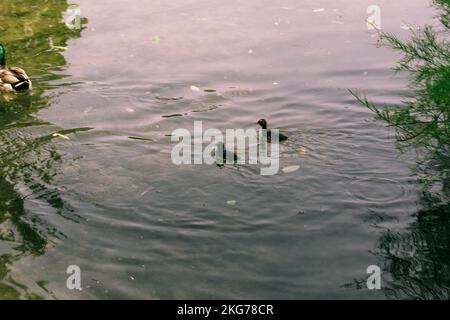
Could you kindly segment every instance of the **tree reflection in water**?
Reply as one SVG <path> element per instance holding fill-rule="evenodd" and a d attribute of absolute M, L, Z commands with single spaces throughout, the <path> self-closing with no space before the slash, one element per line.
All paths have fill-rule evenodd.
<path fill-rule="evenodd" d="M 376 113 L 377 118 L 396 128 L 398 146 L 401 150 L 414 148 L 417 152 L 417 164 L 415 171 L 423 188 L 414 222 L 409 225 L 407 231 L 401 232 L 385 231 L 381 237 L 375 254 L 383 258 L 384 264 L 383 268 L 392 278 L 385 283 L 385 291 L 388 298 L 429 299 L 450 299 L 450 140 L 450 60 L 448 35 L 450 18 L 450 3 L 446 0 L 434 1 L 442 27 L 438 29 L 427 26 L 413 32 L 411 40 L 407 42 L 400 41 L 395 35 L 379 33 L 386 45 L 402 53 L 403 57 L 395 70 L 410 72 L 410 85 L 413 95 L 401 106 L 379 108 L 358 94 L 353 93 L 360 102 Z"/>
<path fill-rule="evenodd" d="M 51 141 L 55 138 L 50 131 L 42 134 L 42 130 L 32 130 L 37 127 L 52 127 L 34 116 L 37 111 L 50 105 L 52 98 L 44 93 L 49 87 L 48 81 L 62 79 L 63 75 L 56 75 L 54 71 L 62 71 L 67 63 L 61 53 L 61 49 L 69 39 L 80 36 L 80 30 L 69 30 L 62 21 L 62 14 L 68 7 L 66 0 L 36 0 L 31 7 L 28 0 L 0 1 L 0 42 L 4 44 L 8 53 L 8 62 L 12 65 L 19 65 L 25 69 L 33 79 L 34 89 L 31 94 L 17 94 L 8 102 L 0 96 L 0 299 L 37 299 L 43 296 L 32 292 L 24 285 L 17 282 L 9 274 L 9 267 L 15 261 L 27 256 L 38 256 L 43 254 L 56 238 L 65 236 L 25 208 L 25 200 L 30 199 L 44 202 L 58 214 L 74 221 L 78 220 L 69 204 L 63 200 L 58 189 L 52 186 L 52 181 L 58 172 L 58 163 L 62 160 Z M 86 128 L 59 131 L 63 133 L 87 130 Z M 36 281 L 37 285 L 45 290 L 45 281 Z"/>

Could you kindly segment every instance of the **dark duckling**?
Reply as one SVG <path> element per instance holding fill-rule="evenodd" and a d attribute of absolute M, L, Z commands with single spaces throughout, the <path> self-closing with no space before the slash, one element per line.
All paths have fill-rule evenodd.
<path fill-rule="evenodd" d="M 257 122 L 262 128 L 263 129 L 267 130 L 267 141 L 270 142 L 271 142 L 271 129 L 268 128 L 268 125 L 266 120 L 265 119 L 261 119 Z M 279 133 L 278 137 L 280 142 L 288 140 L 288 137 L 280 132 Z"/>
<path fill-rule="evenodd" d="M 217 146 L 216 151 L 215 149 L 216 164 L 219 166 L 223 166 L 225 162 L 226 163 L 228 158 L 233 159 L 233 164 L 237 163 L 238 158 L 236 154 L 233 152 L 226 150 L 224 145 L 223 142 L 218 142 L 216 146 Z"/>

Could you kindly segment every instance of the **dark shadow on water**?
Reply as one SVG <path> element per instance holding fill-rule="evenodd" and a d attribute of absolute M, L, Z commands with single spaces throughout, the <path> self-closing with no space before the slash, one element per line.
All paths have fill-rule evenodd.
<path fill-rule="evenodd" d="M 424 194 L 421 200 L 423 208 L 417 212 L 417 219 L 409 227 L 407 232 L 394 233 L 387 230 L 380 239 L 376 254 L 385 260 L 384 269 L 392 275 L 392 279 L 387 284 L 385 291 L 387 297 L 401 299 L 441 299 L 446 300 L 450 298 L 450 204 L 442 201 L 431 194 Z"/>
<path fill-rule="evenodd" d="M 62 21 L 63 13 L 68 7 L 66 0 L 34 0 L 32 7 L 29 0 L 0 1 L 0 42 L 7 48 L 7 63 L 11 66 L 19 66 L 25 69 L 32 79 L 34 88 L 31 93 L 11 95 L 9 101 L 0 96 L 0 274 L 0 299 L 40 299 L 46 296 L 31 292 L 26 286 L 15 281 L 9 273 L 9 268 L 14 262 L 27 256 L 41 256 L 51 246 L 54 239 L 65 238 L 63 234 L 26 208 L 25 204 L 28 198 L 45 204 L 57 214 L 74 222 L 78 220 L 71 207 L 62 197 L 58 189 L 51 184 L 58 171 L 58 164 L 63 160 L 52 141 L 58 137 L 49 132 L 43 134 L 33 128 L 52 125 L 42 121 L 35 116 L 36 112 L 51 105 L 52 97 L 45 92 L 50 86 L 47 82 L 65 77 L 54 73 L 64 70 L 66 62 L 61 50 L 66 46 L 69 39 L 79 37 L 82 31 L 69 29 Z M 57 130 L 62 134 L 88 130 L 89 128 Z M 44 288 L 45 281 L 36 279 L 37 286 Z"/>

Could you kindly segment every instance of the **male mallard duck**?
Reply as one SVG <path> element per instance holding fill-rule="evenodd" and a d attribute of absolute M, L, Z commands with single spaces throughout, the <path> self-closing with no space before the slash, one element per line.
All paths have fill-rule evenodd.
<path fill-rule="evenodd" d="M 23 91 L 30 90 L 32 87 L 31 81 L 28 76 L 23 69 L 15 67 L 7 68 L 6 65 L 6 51 L 4 47 L 0 43 L 0 92 L 6 92 Z"/>
<path fill-rule="evenodd" d="M 271 142 L 271 129 L 268 128 L 268 125 L 266 120 L 265 119 L 261 119 L 257 122 L 262 128 L 263 129 L 267 130 L 267 141 L 270 142 Z M 279 141 L 283 141 L 288 140 L 288 137 L 280 132 L 279 131 L 278 139 L 279 137 Z"/>

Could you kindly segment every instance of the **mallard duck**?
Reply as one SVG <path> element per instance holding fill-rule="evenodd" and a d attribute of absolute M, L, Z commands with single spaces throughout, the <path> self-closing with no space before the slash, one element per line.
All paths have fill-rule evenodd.
<path fill-rule="evenodd" d="M 266 120 L 264 119 L 259 119 L 257 123 L 263 128 L 261 129 L 267 130 L 267 141 L 270 142 L 271 142 L 271 129 L 268 128 L 268 125 Z M 288 140 L 288 137 L 280 132 L 279 133 L 278 137 L 279 141 L 283 141 Z"/>
<path fill-rule="evenodd" d="M 15 67 L 6 68 L 6 51 L 4 47 L 0 43 L 0 92 L 5 92 L 26 91 L 31 89 L 32 85 L 31 81 L 26 73 L 23 69 Z"/>

